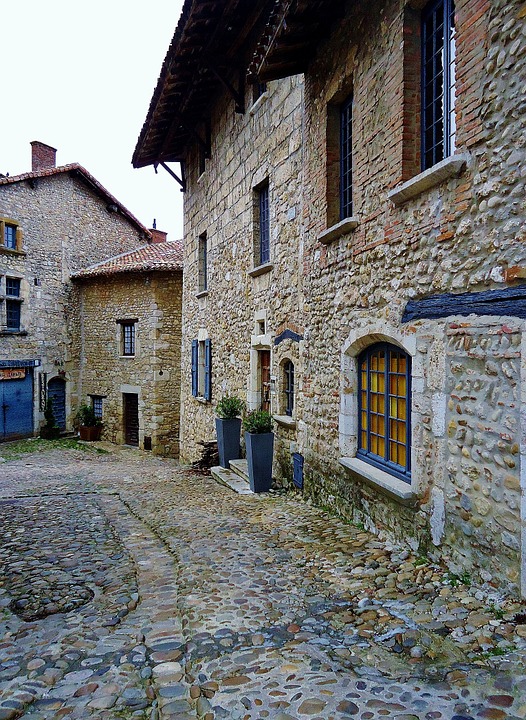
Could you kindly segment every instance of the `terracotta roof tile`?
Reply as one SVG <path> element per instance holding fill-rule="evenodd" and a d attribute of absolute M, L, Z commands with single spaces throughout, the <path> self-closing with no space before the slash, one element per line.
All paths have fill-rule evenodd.
<path fill-rule="evenodd" d="M 123 273 L 132 272 L 163 271 L 173 271 L 182 270 L 183 264 L 183 247 L 181 240 L 152 243 L 138 248 L 134 250 L 114 257 L 86 268 L 73 274 L 72 279 L 83 279 L 92 277 L 107 276 Z"/>
<path fill-rule="evenodd" d="M 108 204 L 116 206 L 124 217 L 149 238 L 151 234 L 147 228 L 121 203 L 108 191 L 87 170 L 77 163 L 67 164 L 67 165 L 43 169 L 37 171 L 25 173 L 13 176 L 0 176 L 0 186 L 13 184 L 24 181 L 49 177 L 66 173 L 70 173 L 75 174 L 97 194 L 105 200 Z"/>

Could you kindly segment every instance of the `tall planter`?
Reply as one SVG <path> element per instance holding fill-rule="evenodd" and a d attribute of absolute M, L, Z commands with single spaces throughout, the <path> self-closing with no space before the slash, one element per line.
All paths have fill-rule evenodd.
<path fill-rule="evenodd" d="M 274 443 L 274 433 L 255 433 L 245 432 L 246 453 L 248 465 L 250 487 L 253 492 L 269 492 L 272 481 L 273 447 Z"/>
<path fill-rule="evenodd" d="M 230 461 L 241 457 L 240 442 L 241 418 L 230 418 L 226 419 L 220 418 L 216 418 L 216 430 L 218 446 L 219 460 L 221 466 L 228 469 Z"/>

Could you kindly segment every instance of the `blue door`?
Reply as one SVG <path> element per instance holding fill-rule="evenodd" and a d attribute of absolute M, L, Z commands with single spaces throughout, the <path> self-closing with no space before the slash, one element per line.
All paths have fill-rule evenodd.
<path fill-rule="evenodd" d="M 16 377 L 9 379 L 4 379 L 9 372 L 5 369 L 0 377 L 0 441 L 33 435 L 33 377 L 32 370 L 28 368 L 17 369 L 11 373 L 16 376 L 25 373 L 24 378 Z"/>
<path fill-rule="evenodd" d="M 55 423 L 60 429 L 64 430 L 66 426 L 66 410 L 65 406 L 66 400 L 66 382 L 61 378 L 57 377 L 52 379 L 48 383 L 48 397 L 52 400 L 53 411 L 55 418 Z"/>

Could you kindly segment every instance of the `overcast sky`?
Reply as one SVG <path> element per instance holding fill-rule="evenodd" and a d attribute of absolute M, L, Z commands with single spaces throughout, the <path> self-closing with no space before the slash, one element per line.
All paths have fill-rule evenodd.
<path fill-rule="evenodd" d="M 152 167 L 134 170 L 131 165 L 132 155 L 149 107 L 151 97 L 180 14 L 182 0 L 92 0 L 83 3 L 70 0 L 1 0 L 2 37 L 0 139 L 0 173 L 15 175 L 31 170 L 30 141 L 39 140 L 57 148 L 57 165 L 79 162 L 145 225 L 150 228 L 155 217 L 158 229 L 167 231 L 171 240 L 182 236 L 182 194 L 176 181 L 160 167 L 157 176 Z"/>

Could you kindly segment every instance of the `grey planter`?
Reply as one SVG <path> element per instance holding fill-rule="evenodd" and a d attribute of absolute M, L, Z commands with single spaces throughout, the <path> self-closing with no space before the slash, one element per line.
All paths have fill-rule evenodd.
<path fill-rule="evenodd" d="M 251 433 L 245 432 L 246 453 L 248 465 L 250 487 L 253 492 L 266 492 L 270 489 L 272 481 L 273 448 L 274 440 L 274 433 Z"/>
<path fill-rule="evenodd" d="M 218 446 L 219 460 L 221 466 L 228 469 L 230 460 L 241 458 L 240 447 L 241 418 L 234 418 L 228 419 L 216 418 L 216 430 Z"/>

